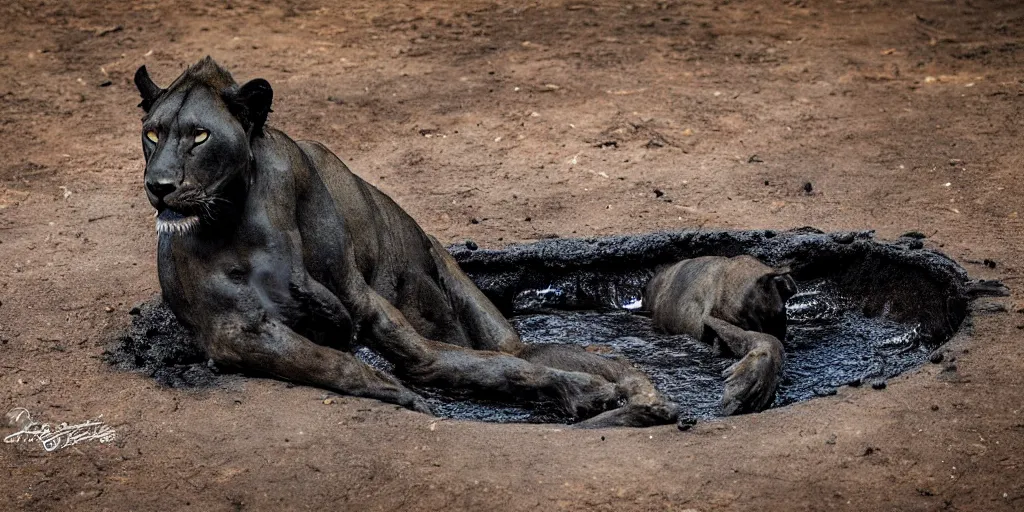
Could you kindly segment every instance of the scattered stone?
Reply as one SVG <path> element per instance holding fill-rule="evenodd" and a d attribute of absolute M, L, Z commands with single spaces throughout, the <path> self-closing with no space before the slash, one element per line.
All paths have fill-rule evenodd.
<path fill-rule="evenodd" d="M 990 301 L 980 302 L 980 301 L 972 304 L 971 310 L 978 313 L 1001 313 L 1008 312 L 1008 307 L 1004 304 Z"/>
<path fill-rule="evenodd" d="M 472 251 L 474 251 L 478 249 L 479 248 L 477 243 L 476 243 L 472 240 L 467 239 L 464 243 L 465 243 L 466 248 Z"/>
<path fill-rule="evenodd" d="M 656 137 L 649 140 L 645 145 L 646 149 L 660 148 L 665 146 L 666 142 L 662 139 L 660 137 Z"/>
<path fill-rule="evenodd" d="M 929 408 L 933 411 L 937 411 L 939 410 L 939 406 L 934 404 Z"/>
<path fill-rule="evenodd" d="M 338 105 L 343 105 L 345 102 L 343 98 L 336 96 L 331 95 L 327 97 L 327 100 Z"/>
<path fill-rule="evenodd" d="M 117 25 L 113 26 L 99 29 L 97 29 L 95 33 L 97 37 L 101 37 L 109 34 L 119 32 L 123 30 L 123 25 Z"/>
<path fill-rule="evenodd" d="M 926 235 L 918 231 L 911 231 L 901 235 L 901 238 L 909 238 L 921 240 L 927 238 Z"/>
<path fill-rule="evenodd" d="M 764 163 L 763 159 L 756 154 L 752 155 L 748 158 L 748 163 Z"/>
<path fill-rule="evenodd" d="M 335 399 L 333 398 L 328 398 L 323 400 L 323 404 L 326 405 L 331 405 L 335 403 Z"/>
<path fill-rule="evenodd" d="M 470 223 L 473 224 L 479 224 L 480 222 L 481 221 L 477 218 L 474 217 L 470 219 Z"/>
<path fill-rule="evenodd" d="M 697 419 L 692 417 L 680 417 L 677 423 L 678 430 L 683 431 L 687 431 L 691 429 L 697 423 Z"/>
<path fill-rule="evenodd" d="M 996 269 L 997 264 L 994 260 L 985 258 L 982 263 L 987 267 L 992 269 Z"/>
<path fill-rule="evenodd" d="M 532 221 L 532 217 L 528 216 L 524 218 L 525 223 L 526 222 L 530 222 Z"/>
<path fill-rule="evenodd" d="M 876 390 L 882 390 L 886 388 L 887 384 L 885 380 L 877 380 L 873 382 L 872 381 L 871 387 Z"/>
<path fill-rule="evenodd" d="M 837 389 L 830 387 L 825 388 L 818 388 L 814 390 L 814 394 L 819 397 L 832 396 L 837 395 Z"/>
<path fill-rule="evenodd" d="M 848 244 L 852 243 L 855 239 L 854 233 L 848 232 L 846 233 L 835 233 L 830 237 L 836 242 L 842 244 Z"/>
<path fill-rule="evenodd" d="M 812 183 L 808 181 L 803 184 L 802 188 L 805 194 L 810 195 L 813 191 L 813 187 Z"/>
<path fill-rule="evenodd" d="M 944 359 L 944 353 L 940 351 L 934 351 L 929 357 L 929 361 L 934 364 L 940 364 Z"/>
<path fill-rule="evenodd" d="M 973 297 L 989 296 L 996 297 L 1004 297 L 1010 294 L 1009 289 L 1001 282 L 997 280 L 987 280 L 981 279 L 970 282 L 968 286 L 968 294 Z"/>
<path fill-rule="evenodd" d="M 665 195 L 665 193 L 661 190 L 657 188 L 653 189 L 653 193 L 654 193 L 656 198 L 659 198 Z"/>
<path fill-rule="evenodd" d="M 846 383 L 847 386 L 856 388 L 862 386 L 863 382 L 861 378 L 856 378 Z"/>
<path fill-rule="evenodd" d="M 835 445 L 836 443 L 837 437 L 833 432 L 825 442 L 825 444 L 830 445 Z"/>

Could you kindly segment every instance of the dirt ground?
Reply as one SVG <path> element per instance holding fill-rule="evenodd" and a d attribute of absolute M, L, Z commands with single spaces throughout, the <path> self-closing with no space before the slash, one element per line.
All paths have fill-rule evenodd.
<path fill-rule="evenodd" d="M 0 509 L 153 510 L 460 510 L 1024 510 L 1024 370 L 1021 215 L 1024 211 L 1021 134 L 1024 81 L 1024 5 L 1013 1 L 718 1 L 420 2 L 234 0 L 161 2 L 10 0 L 0 10 L 0 408 L 26 407 L 40 422 L 78 422 L 101 415 L 119 434 L 115 443 L 86 443 L 48 454 L 37 444 L 0 444 Z M 138 98 L 130 77 L 144 63 L 161 86 L 208 53 L 230 68 L 238 80 L 266 77 L 276 89 L 271 123 L 298 138 L 320 139 L 446 243 L 472 239 L 487 248 L 536 239 L 703 227 L 873 229 L 884 239 L 916 229 L 979 278 L 1000 278 L 1014 290 L 1003 313 L 976 313 L 949 347 L 957 372 L 932 364 L 891 381 L 885 390 L 842 388 L 838 395 L 758 414 L 703 423 L 686 433 L 671 427 L 635 430 L 579 431 L 552 425 L 496 425 L 440 420 L 366 400 L 343 397 L 325 406 L 324 391 L 270 380 L 240 379 L 225 390 L 187 391 L 161 388 L 145 377 L 111 371 L 100 359 L 106 334 L 128 323 L 127 309 L 158 292 L 152 211 L 143 194 Z"/>

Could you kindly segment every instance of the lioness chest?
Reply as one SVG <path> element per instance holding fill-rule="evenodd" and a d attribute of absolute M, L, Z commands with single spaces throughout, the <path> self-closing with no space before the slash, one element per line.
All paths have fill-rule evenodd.
<path fill-rule="evenodd" d="M 296 254 L 302 254 L 286 234 L 243 222 L 236 231 L 222 237 L 177 237 L 166 235 L 160 237 L 158 263 L 160 281 L 165 300 L 177 311 L 183 312 L 184 320 L 196 328 L 200 328 L 208 308 L 266 312 L 289 323 L 301 321 L 303 316 L 298 296 L 303 280 L 301 261 L 295 262 Z"/>

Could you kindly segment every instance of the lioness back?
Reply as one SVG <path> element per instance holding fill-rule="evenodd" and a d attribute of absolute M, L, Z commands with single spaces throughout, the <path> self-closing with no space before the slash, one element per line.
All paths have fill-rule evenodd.
<path fill-rule="evenodd" d="M 645 305 L 651 312 L 656 329 L 671 333 L 682 333 L 702 338 L 706 316 L 712 316 L 749 330 L 766 332 L 784 338 L 785 328 L 785 302 L 795 289 L 791 278 L 784 272 L 780 273 L 750 256 L 743 255 L 735 257 L 704 256 L 681 261 L 657 273 L 648 284 L 645 291 Z"/>

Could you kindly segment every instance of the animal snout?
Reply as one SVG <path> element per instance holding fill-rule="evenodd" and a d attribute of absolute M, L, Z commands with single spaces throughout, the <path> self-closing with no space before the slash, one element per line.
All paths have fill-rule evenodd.
<path fill-rule="evenodd" d="M 162 201 L 167 196 L 176 191 L 178 187 L 175 183 L 166 181 L 152 181 L 146 180 L 146 186 L 148 190 L 157 200 Z"/>

